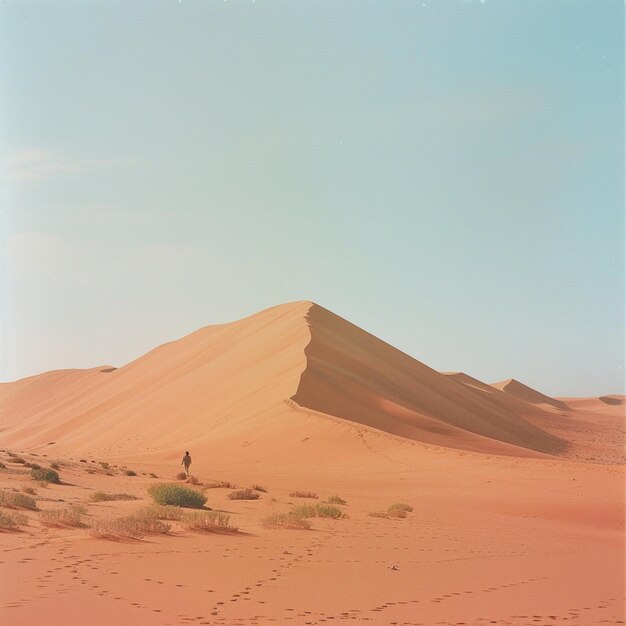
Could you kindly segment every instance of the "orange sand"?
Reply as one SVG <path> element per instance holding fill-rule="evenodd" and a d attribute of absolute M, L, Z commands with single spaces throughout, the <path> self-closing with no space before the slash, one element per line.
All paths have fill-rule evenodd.
<path fill-rule="evenodd" d="M 34 487 L 40 510 L 75 502 L 87 505 L 86 522 L 130 512 L 148 503 L 147 487 L 174 477 L 185 449 L 193 453 L 192 473 L 202 482 L 226 480 L 243 487 L 256 483 L 268 488 L 258 501 L 229 501 L 229 489 L 207 489 L 208 507 L 228 511 L 241 533 L 228 536 L 190 531 L 175 523 L 169 535 L 115 542 L 91 537 L 86 529 L 42 527 L 37 512 L 26 511 L 30 524 L 20 532 L 0 533 L 0 624 L 316 624 L 358 621 L 373 624 L 624 624 L 624 397 L 611 395 L 596 399 L 551 398 L 513 380 L 491 386 L 465 375 L 438 373 L 315 304 L 300 302 L 280 306 L 231 324 L 209 327 L 156 349 L 124 367 L 58 371 L 0 385 L 0 446 L 41 465 L 59 459 L 64 485 L 37 486 L 22 467 L 0 451 L 0 489 Z M 313 530 L 265 529 L 260 519 L 302 502 L 288 494 L 295 489 L 315 491 L 321 501 L 334 493 L 345 499 L 347 519 L 312 519 Z M 371 516 L 397 501 L 415 507 L 404 520 Z M 139 501 L 90 502 L 93 490 L 134 493 Z M 108 476 L 98 462 L 119 466 Z M 137 471 L 137 477 L 123 475 L 122 465 Z"/>

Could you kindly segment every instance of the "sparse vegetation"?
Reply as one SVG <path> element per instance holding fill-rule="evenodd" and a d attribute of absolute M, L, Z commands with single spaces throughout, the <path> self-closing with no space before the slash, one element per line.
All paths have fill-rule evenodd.
<path fill-rule="evenodd" d="M 340 497 L 336 495 L 332 495 L 328 498 L 327 502 L 330 504 L 342 505 L 346 505 L 347 504 L 345 500 L 344 500 Z"/>
<path fill-rule="evenodd" d="M 228 481 L 214 481 L 207 484 L 205 488 L 219 488 L 236 489 L 236 485 Z"/>
<path fill-rule="evenodd" d="M 388 517 L 389 516 L 385 513 L 381 512 L 371 512 L 367 514 L 369 515 L 367 516 L 379 518 L 383 518 L 387 519 Z"/>
<path fill-rule="evenodd" d="M 296 516 L 291 513 L 276 513 L 262 519 L 262 523 L 265 527 L 272 528 L 295 529 L 311 529 L 311 523 L 305 518 Z"/>
<path fill-rule="evenodd" d="M 28 519 L 25 514 L 15 513 L 9 513 L 0 511 L 0 531 L 18 531 L 20 526 L 24 526 L 28 524 Z"/>
<path fill-rule="evenodd" d="M 100 466 L 104 469 L 109 469 L 109 463 L 107 462 L 100 462 Z"/>
<path fill-rule="evenodd" d="M 125 470 L 124 473 L 127 476 L 135 476 L 137 475 L 135 471 L 131 470 Z"/>
<path fill-rule="evenodd" d="M 229 525 L 230 516 L 214 511 L 195 512 L 185 513 L 182 519 L 184 526 L 191 530 L 214 532 L 224 531 L 233 532 L 237 532 L 238 528 Z"/>
<path fill-rule="evenodd" d="M 60 509 L 43 510 L 40 514 L 40 520 L 43 525 L 51 527 L 80 527 L 84 525 L 82 522 L 80 509 L 71 506 L 66 508 Z"/>
<path fill-rule="evenodd" d="M 292 515 L 303 518 L 320 517 L 338 519 L 345 517 L 345 514 L 337 506 L 322 504 L 317 504 L 313 505 L 300 505 L 296 507 L 291 511 Z"/>
<path fill-rule="evenodd" d="M 0 469 L 6 469 L 6 465 L 2 462 L 0 462 Z"/>
<path fill-rule="evenodd" d="M 25 466 L 32 469 L 41 469 L 41 467 L 39 464 L 35 463 L 25 463 Z"/>
<path fill-rule="evenodd" d="M 60 464 L 56 462 L 54 462 L 50 464 L 50 467 L 55 470 L 61 469 L 60 468 Z"/>
<path fill-rule="evenodd" d="M 148 492 L 157 504 L 177 506 L 193 508 L 202 508 L 207 501 L 207 497 L 203 494 L 193 489 L 173 484 L 162 483 L 149 488 Z"/>
<path fill-rule="evenodd" d="M 288 495 L 291 497 L 306 498 L 317 499 L 318 497 L 316 493 L 307 491 L 293 491 Z"/>
<path fill-rule="evenodd" d="M 178 480 L 186 480 L 187 478 L 187 476 L 185 472 L 181 472 L 177 473 L 175 478 Z"/>
<path fill-rule="evenodd" d="M 149 477 L 154 478 L 158 478 L 158 476 L 154 473 L 150 472 L 149 475 Z"/>
<path fill-rule="evenodd" d="M 23 458 L 18 456 L 14 456 L 11 460 L 13 463 L 20 464 L 26 464 L 26 462 Z"/>
<path fill-rule="evenodd" d="M 11 508 L 22 508 L 32 510 L 37 510 L 36 502 L 35 499 L 22 493 L 0 491 L 0 506 Z"/>
<path fill-rule="evenodd" d="M 266 493 L 267 491 L 267 489 L 257 484 L 253 484 L 251 487 L 252 490 Z"/>
<path fill-rule="evenodd" d="M 199 483 L 198 479 L 194 476 L 189 476 L 186 481 L 187 483 L 196 485 Z"/>
<path fill-rule="evenodd" d="M 35 495 L 36 493 L 35 489 L 31 488 L 33 487 L 24 486 L 23 488 L 22 486 L 22 492 L 31 495 Z"/>
<path fill-rule="evenodd" d="M 135 514 L 112 519 L 94 521 L 89 533 L 95 537 L 107 539 L 140 538 L 147 534 L 165 534 L 169 532 L 171 525 L 165 523 L 156 518 L 141 514 Z"/>
<path fill-rule="evenodd" d="M 256 500 L 261 496 L 256 492 L 250 489 L 244 489 L 242 490 L 234 491 L 230 493 L 227 497 L 232 500 Z"/>
<path fill-rule="evenodd" d="M 60 484 L 60 479 L 59 475 L 54 469 L 41 468 L 39 469 L 32 469 L 31 474 L 32 478 L 38 481 L 48 483 Z"/>
<path fill-rule="evenodd" d="M 408 512 L 412 512 L 414 508 L 409 505 L 402 503 L 397 503 L 390 505 L 387 509 L 387 516 L 395 518 L 405 518 Z"/>
<path fill-rule="evenodd" d="M 97 491 L 89 495 L 91 500 L 97 502 L 105 501 L 128 500 L 137 500 L 138 498 L 130 494 L 122 493 L 112 494 L 100 491 Z"/>

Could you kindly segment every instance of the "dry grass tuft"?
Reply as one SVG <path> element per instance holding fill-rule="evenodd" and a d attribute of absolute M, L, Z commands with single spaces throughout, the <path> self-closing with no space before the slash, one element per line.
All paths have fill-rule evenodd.
<path fill-rule="evenodd" d="M 408 512 L 413 512 L 413 507 L 404 503 L 396 503 L 391 505 L 387 509 L 387 516 L 394 518 L 405 518 Z"/>
<path fill-rule="evenodd" d="M 367 514 L 369 515 L 367 516 L 379 518 L 383 518 L 387 519 L 389 517 L 386 513 L 380 512 L 371 512 Z"/>
<path fill-rule="evenodd" d="M 97 491 L 89 495 L 91 500 L 97 502 L 106 501 L 129 500 L 137 500 L 138 498 L 130 494 L 123 493 L 113 494 L 108 493 L 100 491 Z"/>
<path fill-rule="evenodd" d="M 338 519 L 347 517 L 342 510 L 335 506 L 323 504 L 318 504 L 314 505 L 301 505 L 296 507 L 291 511 L 292 515 L 303 518 L 320 517 Z"/>
<path fill-rule="evenodd" d="M 186 480 L 187 478 L 187 476 L 185 472 L 180 472 L 176 474 L 175 478 L 178 480 Z"/>
<path fill-rule="evenodd" d="M 150 516 L 139 513 L 112 519 L 100 520 L 94 522 L 90 530 L 91 535 L 98 538 L 109 539 L 137 539 L 142 537 L 147 534 L 167 534 L 172 526 Z"/>
<path fill-rule="evenodd" d="M 250 489 L 244 489 L 242 490 L 234 491 L 230 493 L 227 497 L 232 500 L 256 500 L 261 496 L 256 492 Z"/>
<path fill-rule="evenodd" d="M 137 474 L 135 471 L 131 470 L 125 470 L 124 473 L 127 476 L 137 476 Z"/>
<path fill-rule="evenodd" d="M 191 484 L 197 485 L 199 482 L 199 480 L 194 476 L 189 476 L 189 478 L 187 478 L 186 483 Z"/>
<path fill-rule="evenodd" d="M 55 527 L 59 528 L 68 527 L 84 527 L 81 516 L 81 510 L 76 507 L 71 506 L 63 509 L 54 509 L 41 511 L 40 516 L 40 520 L 43 525 L 50 527 Z"/>
<path fill-rule="evenodd" d="M 219 488 L 236 489 L 236 485 L 228 481 L 213 481 L 205 485 L 206 489 Z"/>
<path fill-rule="evenodd" d="M 330 495 L 327 501 L 330 504 L 342 505 L 346 505 L 348 503 L 340 497 L 336 495 Z"/>
<path fill-rule="evenodd" d="M 307 530 L 311 528 L 311 523 L 305 518 L 296 516 L 291 513 L 276 513 L 264 518 L 261 523 L 268 528 L 297 529 L 305 529 Z"/>
<path fill-rule="evenodd" d="M 25 486 L 23 487 L 22 488 L 22 492 L 23 492 L 30 495 L 35 495 L 36 493 L 35 489 L 31 487 Z"/>
<path fill-rule="evenodd" d="M 59 475 L 55 470 L 46 468 L 41 468 L 39 469 L 31 469 L 31 477 L 35 480 L 40 482 L 60 484 L 60 479 Z"/>
<path fill-rule="evenodd" d="M 257 484 L 253 484 L 251 487 L 252 490 L 262 492 L 267 493 L 267 489 Z"/>
<path fill-rule="evenodd" d="M 18 527 L 28 525 L 28 519 L 25 514 L 15 513 L 9 513 L 0 511 L 0 531 L 16 531 L 20 529 Z"/>
<path fill-rule="evenodd" d="M 293 491 L 288 495 L 291 497 L 306 498 L 317 499 L 318 497 L 316 493 L 307 491 Z"/>
<path fill-rule="evenodd" d="M 183 514 L 182 521 L 185 527 L 191 530 L 195 530 L 209 532 L 237 532 L 238 528 L 234 527 L 229 524 L 230 516 L 214 511 L 204 511 L 200 512 L 191 512 Z"/>
<path fill-rule="evenodd" d="M 0 506 L 11 508 L 22 508 L 32 510 L 37 510 L 37 507 L 35 499 L 27 495 L 20 493 L 0 491 Z"/>

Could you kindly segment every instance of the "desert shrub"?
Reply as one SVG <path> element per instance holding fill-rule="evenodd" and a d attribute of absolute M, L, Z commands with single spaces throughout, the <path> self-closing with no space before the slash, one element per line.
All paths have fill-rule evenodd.
<path fill-rule="evenodd" d="M 54 462 L 50 464 L 50 467 L 55 470 L 60 469 L 60 464 L 56 462 Z"/>
<path fill-rule="evenodd" d="M 54 509 L 41 511 L 40 516 L 40 520 L 43 525 L 51 527 L 79 527 L 83 526 L 80 511 L 76 508 L 71 506 L 63 509 Z"/>
<path fill-rule="evenodd" d="M 32 469 L 41 469 L 41 467 L 39 464 L 35 463 L 25 463 L 25 466 Z"/>
<path fill-rule="evenodd" d="M 344 500 L 340 497 L 336 495 L 332 495 L 328 498 L 327 502 L 330 504 L 345 505 L 347 504 L 345 500 Z"/>
<path fill-rule="evenodd" d="M 338 519 L 346 516 L 337 506 L 322 504 L 317 504 L 315 505 L 302 505 L 295 507 L 291 512 L 294 516 L 303 518 L 318 517 L 333 518 Z"/>
<path fill-rule="evenodd" d="M 262 519 L 262 523 L 265 527 L 272 528 L 297 529 L 311 529 L 311 523 L 303 517 L 298 517 L 290 513 L 276 513 Z"/>
<path fill-rule="evenodd" d="M 182 518 L 183 525 L 188 529 L 212 532 L 224 531 L 235 532 L 239 529 L 229 525 L 230 516 L 214 511 L 195 512 L 185 513 Z"/>
<path fill-rule="evenodd" d="M 109 469 L 109 463 L 107 462 L 100 462 L 100 466 L 104 469 Z"/>
<path fill-rule="evenodd" d="M 253 484 L 251 487 L 252 490 L 266 493 L 267 491 L 267 489 L 257 484 Z"/>
<path fill-rule="evenodd" d="M 187 478 L 187 476 L 185 472 L 180 472 L 176 474 L 175 478 L 178 480 L 186 480 Z"/>
<path fill-rule="evenodd" d="M 100 491 L 97 491 L 89 495 L 91 500 L 97 502 L 105 501 L 128 500 L 137 500 L 138 498 L 130 494 L 123 493 L 113 494 L 108 493 Z"/>
<path fill-rule="evenodd" d="M 23 508 L 31 510 L 37 510 L 36 502 L 35 499 L 27 495 L 21 493 L 0 491 L 0 506 L 3 506 L 11 508 Z"/>
<path fill-rule="evenodd" d="M 259 493 L 255 492 L 250 489 L 245 489 L 241 490 L 230 492 L 227 497 L 232 500 L 254 500 L 260 498 Z"/>
<path fill-rule="evenodd" d="M 86 506 L 79 503 L 73 503 L 68 506 L 71 510 L 75 511 L 81 515 L 85 515 L 88 513 L 88 509 Z"/>
<path fill-rule="evenodd" d="M 190 476 L 186 481 L 187 483 L 196 485 L 199 483 L 198 479 L 194 476 Z"/>
<path fill-rule="evenodd" d="M 0 531 L 14 531 L 19 530 L 19 526 L 23 526 L 28 524 L 28 519 L 25 515 L 17 513 L 9 513 L 0 511 Z"/>
<path fill-rule="evenodd" d="M 157 504 L 169 505 L 196 508 L 200 508 L 206 503 L 207 499 L 203 494 L 193 489 L 173 484 L 162 483 L 149 488 L 148 492 Z"/>
<path fill-rule="evenodd" d="M 112 519 L 102 520 L 98 520 L 91 525 L 90 534 L 95 537 L 108 539 L 129 538 L 140 538 L 147 534 L 165 534 L 169 532 L 171 526 L 157 519 L 147 516 L 139 514 L 135 514 Z"/>
<path fill-rule="evenodd" d="M 125 470 L 124 473 L 127 476 L 135 476 L 137 475 L 135 471 L 131 470 Z"/>
<path fill-rule="evenodd" d="M 26 464 L 26 462 L 22 457 L 16 456 L 11 459 L 11 460 L 13 463 L 20 464 Z"/>
<path fill-rule="evenodd" d="M 2 462 L 0 462 L 0 469 L 6 469 L 6 465 Z"/>
<path fill-rule="evenodd" d="M 59 474 L 55 470 L 51 469 L 43 468 L 38 469 L 31 469 L 31 475 L 33 479 L 43 482 L 59 484 L 60 482 Z"/>
<path fill-rule="evenodd" d="M 370 512 L 369 511 L 368 516 L 372 517 L 381 518 L 388 518 L 388 516 L 386 513 L 380 512 Z"/>
<path fill-rule="evenodd" d="M 389 517 L 400 518 L 405 518 L 408 512 L 412 512 L 414 508 L 409 505 L 402 503 L 396 503 L 391 505 L 387 509 L 387 514 Z"/>
<path fill-rule="evenodd" d="M 149 477 L 154 478 L 158 478 L 158 476 L 154 473 L 150 472 L 149 475 Z"/>
<path fill-rule="evenodd" d="M 318 498 L 317 494 L 313 492 L 305 491 L 293 491 L 288 495 L 291 497 L 307 498 L 316 499 Z"/>
<path fill-rule="evenodd" d="M 23 487 L 22 488 L 22 492 L 23 492 L 30 495 L 35 495 L 36 493 L 36 491 L 31 487 L 25 486 Z"/>

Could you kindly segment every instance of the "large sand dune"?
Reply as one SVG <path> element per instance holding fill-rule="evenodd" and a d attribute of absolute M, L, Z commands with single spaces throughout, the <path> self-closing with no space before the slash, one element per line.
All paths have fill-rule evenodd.
<path fill-rule="evenodd" d="M 108 626 L 202 624 L 323 624 L 359 621 L 377 625 L 490 624 L 521 626 L 543 624 L 624 624 L 624 532 L 623 433 L 624 397 L 611 395 L 593 399 L 550 398 L 520 383 L 496 388 L 466 374 L 441 374 L 310 301 L 275 307 L 234 323 L 208 327 L 158 348 L 124 366 L 50 372 L 0 386 L 0 494 L 33 493 L 38 510 L 24 509 L 29 524 L 19 532 L 0 532 L 0 622 L 16 625 L 49 624 Z M 202 533 L 174 521 L 168 534 L 112 541 L 91 537 L 89 527 L 46 526 L 44 511 L 80 504 L 86 526 L 132 513 L 149 504 L 148 487 L 174 478 L 185 448 L 193 453 L 192 471 L 211 508 L 225 513 L 240 530 L 237 534 Z M 313 530 L 281 530 L 265 526 L 264 517 L 288 512 L 303 502 L 320 502 L 335 494 L 346 500 L 343 519 L 312 519 Z M 33 480 L 23 462 L 45 465 L 57 462 L 63 484 L 44 487 Z M 210 488 L 213 482 L 265 487 L 256 501 L 228 499 L 232 487 Z M 404 520 L 384 516 L 388 505 L 405 501 L 414 509 Z M 95 491 L 132 494 L 134 501 L 93 501 Z M 314 491 L 319 499 L 300 500 L 293 490 Z M 12 515 L 16 510 L 0 505 L 0 515 Z"/>
<path fill-rule="evenodd" d="M 495 388 L 463 374 L 443 375 L 312 302 L 296 302 L 267 310 L 234 323 L 205 327 L 183 338 L 161 346 L 119 369 L 104 366 L 88 370 L 56 371 L 0 385 L 0 415 L 3 440 L 9 445 L 35 449 L 49 446 L 68 452 L 92 451 L 102 455 L 165 453 L 177 454 L 183 445 L 211 453 L 211 448 L 237 439 L 264 440 L 270 450 L 304 419 L 313 415 L 325 417 L 337 424 L 344 421 L 427 444 L 507 455 L 571 455 L 574 451 L 566 429 L 555 424 L 554 410 L 568 416 L 568 405 L 511 380 Z"/>

